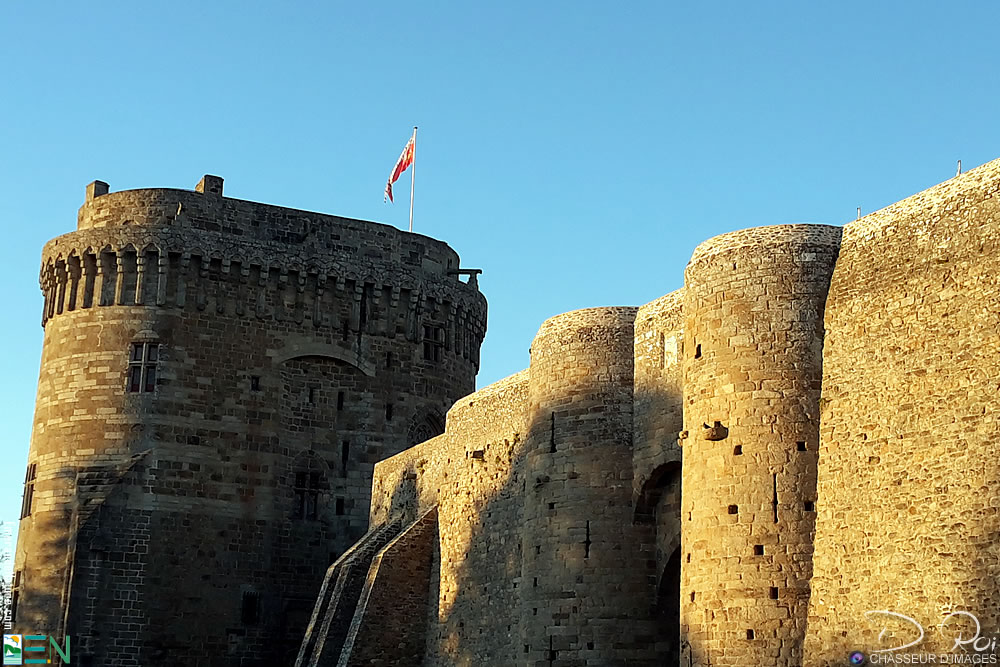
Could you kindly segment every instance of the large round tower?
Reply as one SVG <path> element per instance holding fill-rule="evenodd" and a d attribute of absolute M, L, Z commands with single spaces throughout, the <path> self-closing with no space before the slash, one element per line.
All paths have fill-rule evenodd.
<path fill-rule="evenodd" d="M 652 620 L 655 557 L 634 547 L 640 540 L 632 519 L 632 441 L 633 353 L 635 308 L 595 308 L 566 313 L 545 321 L 532 343 L 529 388 L 529 434 L 526 446 L 522 592 L 523 664 L 657 664 L 656 630 Z"/>
<path fill-rule="evenodd" d="M 92 183 L 79 213 L 77 230 L 48 242 L 42 260 L 44 346 L 16 562 L 18 593 L 15 627 L 19 632 L 73 636 L 73 652 L 82 665 L 272 665 L 295 653 L 326 566 L 367 530 L 373 464 L 443 430 L 443 416 L 454 400 L 473 391 L 487 308 L 472 272 L 461 270 L 457 254 L 442 242 L 384 225 L 224 198 L 221 178 L 206 175 L 195 191 L 156 189 L 109 193 L 106 183 Z"/>
<path fill-rule="evenodd" d="M 787 225 L 749 229 L 716 237 L 697 246 L 685 273 L 684 326 L 684 415 L 682 516 L 681 635 L 687 641 L 691 665 L 720 667 L 762 664 L 790 667 L 801 664 L 808 600 L 814 523 L 824 305 L 839 246 L 840 228 L 815 225 Z"/>

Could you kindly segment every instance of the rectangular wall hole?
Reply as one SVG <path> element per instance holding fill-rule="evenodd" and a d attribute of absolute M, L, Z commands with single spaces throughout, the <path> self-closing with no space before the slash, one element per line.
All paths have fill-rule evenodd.
<path fill-rule="evenodd" d="M 260 376 L 250 376 L 250 387 L 251 391 L 256 392 L 260 391 Z"/>
<path fill-rule="evenodd" d="M 806 443 L 807 442 L 802 441 L 800 441 L 796 443 L 797 449 L 797 451 L 803 452 L 807 450 Z"/>
<path fill-rule="evenodd" d="M 690 563 L 691 561 L 691 555 L 689 552 L 686 556 L 686 562 Z"/>
<path fill-rule="evenodd" d="M 734 446 L 734 455 L 742 455 L 743 451 L 741 445 L 738 445 Z"/>
<path fill-rule="evenodd" d="M 769 596 L 770 594 L 770 599 L 775 600 L 779 599 L 778 598 L 778 588 L 776 587 L 771 587 L 770 589 Z"/>
<path fill-rule="evenodd" d="M 311 405 L 316 403 L 317 391 L 315 387 L 310 387 L 308 393 L 308 401 Z"/>
<path fill-rule="evenodd" d="M 345 511 L 345 499 L 341 497 L 337 497 L 335 505 L 336 509 L 336 515 L 341 516 L 339 515 L 344 515 Z"/>
<path fill-rule="evenodd" d="M 533 579 L 533 587 L 537 587 L 538 585 L 538 578 L 536 577 L 534 578 Z"/>
<path fill-rule="evenodd" d="M 695 601 L 696 597 L 696 593 L 694 592 L 693 591 L 690 595 L 690 601 L 693 602 Z"/>
<path fill-rule="evenodd" d="M 350 445 L 349 441 L 345 440 L 342 444 L 341 461 L 341 472 L 342 476 L 347 476 L 347 466 L 349 461 L 350 449 Z"/>
<path fill-rule="evenodd" d="M 393 365 L 393 354 L 391 351 L 386 353 L 385 365 L 386 369 L 391 369 Z"/>
<path fill-rule="evenodd" d="M 747 629 L 746 634 L 747 639 L 752 641 L 755 637 L 755 633 L 753 629 Z"/>
<path fill-rule="evenodd" d="M 595 647 L 595 643 L 593 642 L 587 642 L 587 649 L 589 650 L 593 650 Z"/>
<path fill-rule="evenodd" d="M 754 545 L 754 555 L 759 556 L 765 555 L 764 554 L 764 545 L 760 544 L 756 544 L 758 545 Z"/>
<path fill-rule="evenodd" d="M 337 410 L 341 412 L 344 408 L 345 400 L 345 392 L 341 391 L 338 392 L 337 405 Z"/>
<path fill-rule="evenodd" d="M 538 610 L 537 608 L 533 608 L 533 615 L 537 615 Z"/>
<path fill-rule="evenodd" d="M 393 403 L 387 403 L 385 407 L 385 417 L 386 421 L 392 421 L 393 417 Z"/>
<path fill-rule="evenodd" d="M 550 510 L 554 510 L 555 508 L 555 503 L 548 503 L 548 509 Z"/>
<path fill-rule="evenodd" d="M 728 508 L 728 514 L 733 515 L 738 514 L 738 505 L 733 504 L 735 505 L 729 505 Z"/>
<path fill-rule="evenodd" d="M 805 501 L 804 504 L 804 510 L 807 512 L 811 512 L 815 511 L 815 505 L 813 501 Z"/>
<path fill-rule="evenodd" d="M 698 359 L 702 357 L 702 348 L 701 344 L 696 344 L 694 358 Z"/>

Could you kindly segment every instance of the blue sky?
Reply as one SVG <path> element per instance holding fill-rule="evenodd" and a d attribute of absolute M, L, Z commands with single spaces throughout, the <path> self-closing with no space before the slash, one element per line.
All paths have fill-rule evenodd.
<path fill-rule="evenodd" d="M 40 249 L 47 239 L 73 230 L 86 183 L 101 178 L 115 190 L 145 187 L 193 187 L 204 173 L 222 175 L 228 196 L 407 226 L 406 195 L 394 207 L 382 203 L 383 184 L 414 125 L 418 125 L 415 230 L 445 240 L 459 252 L 465 266 L 482 268 L 481 286 L 491 307 L 479 387 L 527 366 L 530 340 L 545 317 L 584 306 L 641 304 L 677 288 L 693 247 L 711 236 L 748 226 L 796 222 L 846 223 L 860 205 L 867 213 L 953 176 L 957 159 L 969 168 L 1000 156 L 998 5 L 991 3 L 679 3 L 511 2 L 499 3 L 186 3 L 7 3 L 0 26 L 0 215 L 8 247 L 0 264 L 6 320 L 0 407 L 7 427 L 0 439 L 0 519 L 17 520 L 30 434 L 42 336 L 37 278 Z"/>

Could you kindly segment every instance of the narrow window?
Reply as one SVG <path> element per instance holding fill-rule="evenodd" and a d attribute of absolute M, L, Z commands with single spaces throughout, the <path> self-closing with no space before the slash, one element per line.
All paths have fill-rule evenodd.
<path fill-rule="evenodd" d="M 770 590 L 770 599 L 777 600 L 779 592 L 777 587 L 771 587 Z"/>
<path fill-rule="evenodd" d="M 753 629 L 747 629 L 746 634 L 747 639 L 752 641 L 755 637 L 755 633 Z"/>
<path fill-rule="evenodd" d="M 311 520 L 316 519 L 318 515 L 318 500 L 321 483 L 321 474 L 316 471 L 301 471 L 295 473 L 293 492 L 294 499 L 293 518 Z"/>
<path fill-rule="evenodd" d="M 340 516 L 345 514 L 345 499 L 339 496 L 336 500 L 336 515 Z"/>
<path fill-rule="evenodd" d="M 159 347 L 159 343 L 132 343 L 128 366 L 127 383 L 127 390 L 131 393 L 146 393 L 155 391 Z"/>
<path fill-rule="evenodd" d="M 440 362 L 442 351 L 444 344 L 444 328 L 436 325 L 425 325 L 423 328 L 423 358 L 429 361 Z"/>
<path fill-rule="evenodd" d="M 350 450 L 350 444 L 348 440 L 344 440 L 342 444 L 341 459 L 341 468 L 342 476 L 347 476 L 347 468 L 349 460 Z"/>
<path fill-rule="evenodd" d="M 22 502 L 21 515 L 22 519 L 30 515 L 32 511 L 34 488 L 37 473 L 36 464 L 33 463 L 28 465 L 26 472 Z"/>
<path fill-rule="evenodd" d="M 556 446 L 555 433 L 555 414 L 553 411 L 550 416 L 550 453 L 555 453 L 557 450 Z"/>
<path fill-rule="evenodd" d="M 804 441 L 801 441 L 797 442 L 797 451 L 806 451 L 807 447 L 806 448 L 806 444 Z"/>
<path fill-rule="evenodd" d="M 742 455 L 743 451 L 742 450 L 742 446 L 737 444 L 734 448 L 734 455 Z"/>
<path fill-rule="evenodd" d="M 254 591 L 245 591 L 242 596 L 241 611 L 241 623 L 248 626 L 257 624 L 259 616 L 259 593 Z"/>
<path fill-rule="evenodd" d="M 760 544 L 756 544 L 758 545 L 754 545 L 754 555 L 759 556 L 760 556 L 764 555 L 765 551 L 764 550 L 764 545 Z"/>
<path fill-rule="evenodd" d="M 696 347 L 694 356 L 696 359 L 701 358 L 702 354 L 701 344 L 697 344 Z"/>
<path fill-rule="evenodd" d="M 308 394 L 308 401 L 311 405 L 316 403 L 316 398 L 317 392 L 315 387 L 310 387 Z"/>
<path fill-rule="evenodd" d="M 260 391 L 260 376 L 250 376 L 250 385 L 251 391 L 256 392 Z"/>
<path fill-rule="evenodd" d="M 337 405 L 337 410 L 341 412 L 344 408 L 345 400 L 345 393 L 342 391 L 338 392 Z"/>
<path fill-rule="evenodd" d="M 17 621 L 17 610 L 21 585 L 22 571 L 15 571 L 11 591 L 10 622 L 12 626 Z"/>
<path fill-rule="evenodd" d="M 393 417 L 393 403 L 387 403 L 385 407 L 385 415 L 386 421 L 392 421 Z"/>
<path fill-rule="evenodd" d="M 386 352 L 385 365 L 386 369 L 391 369 L 393 365 L 393 352 Z"/>
<path fill-rule="evenodd" d="M 805 501 L 804 504 L 804 508 L 806 512 L 811 512 L 815 511 L 814 501 Z"/>
<path fill-rule="evenodd" d="M 728 514 L 733 515 L 738 514 L 738 505 L 729 505 L 728 508 Z"/>

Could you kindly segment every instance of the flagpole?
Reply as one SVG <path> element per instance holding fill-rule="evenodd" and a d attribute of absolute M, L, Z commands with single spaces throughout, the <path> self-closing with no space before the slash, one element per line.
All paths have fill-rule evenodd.
<path fill-rule="evenodd" d="M 413 143 L 413 153 L 411 167 L 411 191 L 410 204 L 409 227 L 409 231 L 412 232 L 413 228 L 413 205 L 414 195 L 415 173 L 415 161 L 416 139 L 417 126 L 414 126 L 412 139 Z"/>

